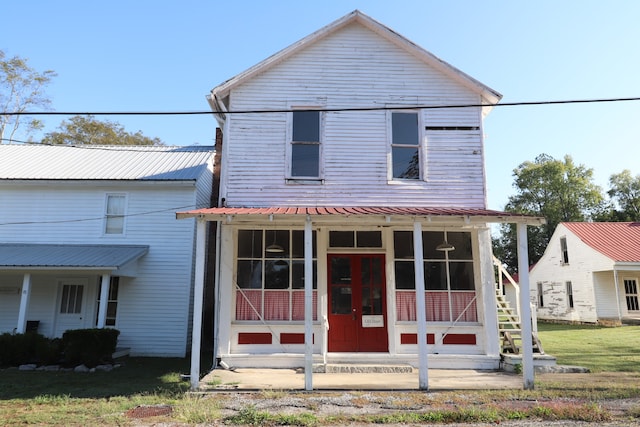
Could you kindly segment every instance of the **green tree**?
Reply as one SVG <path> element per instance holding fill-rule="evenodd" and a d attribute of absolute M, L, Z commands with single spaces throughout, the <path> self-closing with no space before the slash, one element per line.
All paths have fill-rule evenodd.
<path fill-rule="evenodd" d="M 151 138 L 144 135 L 139 131 L 132 133 L 126 131 L 121 124 L 107 120 L 101 121 L 90 115 L 86 116 L 78 116 L 71 117 L 68 121 L 64 121 L 58 126 L 59 131 L 47 133 L 42 140 L 43 143 L 50 144 L 85 145 L 165 145 L 159 138 Z"/>
<path fill-rule="evenodd" d="M 30 108 L 36 107 L 45 109 L 49 107 L 50 101 L 45 94 L 45 88 L 56 75 L 55 71 L 49 70 L 38 72 L 29 66 L 27 60 L 18 56 L 7 58 L 5 52 L 0 49 L 0 143 L 11 142 L 15 137 L 19 129 L 24 130 L 23 134 L 25 139 L 30 137 L 34 131 L 42 129 L 43 124 L 40 120 L 21 115 Z"/>
<path fill-rule="evenodd" d="M 607 193 L 612 200 L 613 200 L 621 210 L 615 211 L 614 216 L 619 221 L 640 221 L 640 175 L 632 176 L 631 171 L 625 169 L 621 173 L 611 175 L 609 179 L 610 190 Z"/>
<path fill-rule="evenodd" d="M 581 165 L 575 165 L 571 157 L 567 154 L 562 161 L 545 154 L 540 154 L 533 162 L 527 161 L 521 164 L 513 171 L 514 183 L 517 193 L 509 198 L 505 211 L 540 216 L 546 218 L 546 224 L 539 227 L 528 227 L 529 259 L 531 264 L 537 262 L 543 254 L 556 227 L 560 222 L 575 221 L 587 221 L 604 210 L 605 202 L 601 188 L 593 183 L 593 170 Z M 500 226 L 500 236 L 494 243 L 494 254 L 514 272 L 517 268 L 517 252 L 516 227 L 510 224 Z"/>

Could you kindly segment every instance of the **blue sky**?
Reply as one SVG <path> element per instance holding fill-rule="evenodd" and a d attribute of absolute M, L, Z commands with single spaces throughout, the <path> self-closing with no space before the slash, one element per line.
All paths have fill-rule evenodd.
<path fill-rule="evenodd" d="M 47 91 L 55 111 L 200 111 L 209 109 L 204 97 L 211 88 L 303 37 L 357 8 L 502 94 L 504 102 L 640 97 L 640 1 L 540 0 L 533 2 L 503 1 L 353 0 L 293 1 L 288 0 L 178 1 L 148 0 L 72 1 L 24 0 L 3 3 L 0 46 L 7 54 L 27 57 L 33 69 L 53 69 L 59 74 Z M 594 169 L 595 182 L 606 190 L 609 176 L 629 168 L 634 175 L 640 173 L 640 101 L 612 103 L 495 108 L 485 121 L 485 150 L 489 208 L 502 209 L 509 196 L 514 194 L 512 171 L 517 165 L 544 152 L 558 159 L 569 153 L 577 163 Z M 216 123 L 210 115 L 182 117 L 107 117 L 133 132 L 138 130 L 172 145 L 212 144 Z M 46 117 L 46 132 L 55 130 L 63 116 Z"/>

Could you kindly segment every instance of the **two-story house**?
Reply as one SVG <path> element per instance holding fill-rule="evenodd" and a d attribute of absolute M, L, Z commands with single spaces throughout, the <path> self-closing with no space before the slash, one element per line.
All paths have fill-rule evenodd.
<path fill-rule="evenodd" d="M 539 223 L 540 219 L 487 210 L 482 120 L 501 95 L 359 11 L 354 11 L 212 89 L 207 99 L 222 131 L 220 200 L 216 208 L 178 212 L 178 218 L 198 218 L 199 222 L 215 221 L 218 225 L 215 355 L 226 367 L 304 367 L 309 376 L 312 364 L 353 363 L 407 363 L 426 371 L 427 359 L 430 367 L 498 369 L 500 357 L 489 222 Z M 198 362 L 192 362 L 192 384 L 197 384 L 196 371 Z"/>
<path fill-rule="evenodd" d="M 129 349 L 130 355 L 184 357 L 190 347 L 194 274 L 195 221 L 175 221 L 175 211 L 209 206 L 212 187 L 213 147 L 119 146 L 37 145 L 0 145 L 0 333 L 24 332 L 31 328 L 48 337 L 59 337 L 68 329 L 113 327 L 120 331 L 118 346 Z"/>

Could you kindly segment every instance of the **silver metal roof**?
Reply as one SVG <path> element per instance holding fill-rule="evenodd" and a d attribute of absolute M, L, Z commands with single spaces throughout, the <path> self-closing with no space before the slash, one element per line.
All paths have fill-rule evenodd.
<path fill-rule="evenodd" d="M 140 245 L 84 245 L 62 244 L 26 244 L 16 243 L 14 244 L 0 244 L 0 269 L 23 269 L 27 268 L 44 269 L 110 270 L 116 270 L 148 253 L 149 246 Z"/>
<path fill-rule="evenodd" d="M 206 170 L 208 162 L 212 162 L 213 146 L 185 146 L 181 147 L 157 146 L 80 146 L 31 144 L 33 145 L 0 145 L 0 180 L 140 180 L 163 181 L 187 181 L 196 179 Z"/>

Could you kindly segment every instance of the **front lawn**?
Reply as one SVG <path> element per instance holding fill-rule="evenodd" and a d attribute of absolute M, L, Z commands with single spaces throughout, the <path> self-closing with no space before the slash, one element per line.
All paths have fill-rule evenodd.
<path fill-rule="evenodd" d="M 574 365 L 587 367 L 593 372 L 640 372 L 640 326 L 605 327 L 599 326 L 538 323 L 539 336 L 545 353 L 555 356 L 559 365 Z"/>

